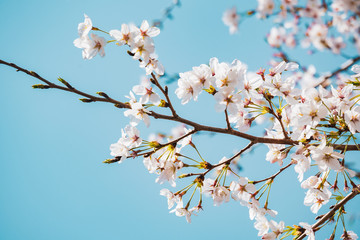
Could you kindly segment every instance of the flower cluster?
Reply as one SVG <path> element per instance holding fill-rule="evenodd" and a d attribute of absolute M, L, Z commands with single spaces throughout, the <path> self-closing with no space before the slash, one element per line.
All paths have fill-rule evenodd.
<path fill-rule="evenodd" d="M 164 75 L 164 66 L 157 60 L 157 56 L 155 53 L 154 43 L 152 38 L 160 34 L 160 30 L 156 27 L 150 26 L 148 21 L 144 20 L 139 28 L 133 24 L 122 24 L 121 30 L 113 29 L 115 30 L 110 30 L 108 34 L 116 41 L 118 46 L 127 45 L 130 47 L 130 51 L 134 59 L 139 60 L 141 68 L 145 68 L 147 76 L 154 72 L 159 75 Z M 74 45 L 79 48 L 83 49 L 82 55 L 84 59 L 91 59 L 99 53 L 100 56 L 105 56 L 104 48 L 107 43 L 113 41 L 106 41 L 105 38 L 98 36 L 92 32 L 91 39 L 88 35 L 91 30 L 105 32 L 93 26 L 91 19 L 85 14 L 85 18 L 84 22 L 79 24 L 78 29 L 79 38 L 74 41 Z"/>
<path fill-rule="evenodd" d="M 85 14 L 84 13 L 85 18 L 84 22 L 79 24 L 78 26 L 78 30 L 79 38 L 75 39 L 74 41 L 74 45 L 79 48 L 83 49 L 82 54 L 83 58 L 86 59 L 91 59 L 97 55 L 99 53 L 100 56 L 104 57 L 105 53 L 104 48 L 107 43 L 104 37 L 100 37 L 92 32 L 91 37 L 90 39 L 89 35 L 88 35 L 93 28 L 92 22 L 90 18 Z"/>

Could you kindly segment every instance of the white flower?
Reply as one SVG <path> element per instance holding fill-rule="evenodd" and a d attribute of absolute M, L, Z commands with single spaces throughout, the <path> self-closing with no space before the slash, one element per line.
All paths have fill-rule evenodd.
<path fill-rule="evenodd" d="M 192 135 L 188 135 L 188 136 L 184 138 L 179 141 L 178 142 L 179 145 L 181 145 L 180 149 L 181 149 L 187 145 L 192 144 Z M 182 135 L 188 134 L 188 133 L 192 131 L 191 129 L 187 129 L 186 127 L 182 126 L 183 127 L 183 131 L 184 131 Z"/>
<path fill-rule="evenodd" d="M 162 184 L 166 181 L 168 181 L 172 187 L 176 187 L 176 181 L 175 183 L 176 178 L 176 174 L 178 169 L 178 166 L 174 163 L 170 161 L 165 161 L 164 165 L 162 166 L 161 167 L 161 171 L 159 177 L 154 181 L 157 183 Z"/>
<path fill-rule="evenodd" d="M 337 171 L 341 169 L 341 165 L 338 159 L 343 159 L 344 155 L 339 153 L 335 151 L 333 151 L 333 147 L 326 146 L 322 145 L 319 145 L 319 146 L 311 150 L 312 157 L 317 163 L 320 171 L 324 172 L 325 171 L 329 168 L 330 168 Z"/>
<path fill-rule="evenodd" d="M 126 137 L 124 141 L 126 144 L 127 145 L 131 148 L 140 146 L 141 142 L 142 144 L 142 140 L 140 137 L 140 133 L 138 129 L 136 127 L 127 125 L 124 130 L 126 135 Z"/>
<path fill-rule="evenodd" d="M 129 153 L 129 148 L 122 142 L 125 141 L 121 138 L 120 138 L 117 143 L 112 144 L 110 145 L 111 155 L 117 157 L 121 157 L 119 163 L 120 163 L 126 159 L 130 154 Z"/>
<path fill-rule="evenodd" d="M 130 103 L 131 107 L 132 108 L 127 110 L 123 113 L 126 117 L 130 117 L 130 123 L 132 126 L 136 126 L 142 119 L 147 127 L 150 125 L 150 119 L 148 113 L 150 113 L 148 110 L 143 107 L 143 106 L 140 102 L 136 102 L 134 103 Z"/>
<path fill-rule="evenodd" d="M 87 36 L 90 31 L 92 28 L 93 27 L 91 19 L 85 14 L 84 15 L 85 19 L 83 23 L 79 23 L 78 28 L 78 33 L 81 39 L 82 36 L 83 37 Z"/>
<path fill-rule="evenodd" d="M 178 87 L 175 91 L 175 92 L 179 99 L 181 99 L 181 103 L 184 104 L 188 103 L 192 97 L 196 102 L 199 92 L 201 92 L 197 89 L 201 86 L 194 84 L 191 80 L 191 78 L 193 74 L 192 72 L 183 72 L 185 73 L 180 73 L 180 78 L 178 81 Z"/>
<path fill-rule="evenodd" d="M 360 106 L 357 106 L 353 108 L 353 109 L 345 111 L 344 115 L 345 117 L 345 121 L 348 126 L 351 133 L 354 134 L 357 132 L 360 132 Z"/>
<path fill-rule="evenodd" d="M 160 195 L 165 196 L 167 198 L 168 202 L 168 209 L 170 209 L 175 205 L 173 204 L 177 203 L 181 202 L 181 197 L 180 199 L 179 195 L 176 195 L 169 190 L 167 189 L 164 189 L 160 190 Z"/>
<path fill-rule="evenodd" d="M 325 25 L 321 23 L 314 23 L 316 24 L 312 24 L 308 29 L 306 33 L 309 38 L 310 41 L 314 46 L 316 48 L 319 50 L 322 50 L 328 46 L 326 43 L 326 38 L 328 31 L 328 27 Z"/>
<path fill-rule="evenodd" d="M 308 240 L 315 240 L 315 235 L 311 225 L 308 225 L 310 224 L 303 222 L 298 223 L 305 229 L 305 233 L 308 237 Z"/>
<path fill-rule="evenodd" d="M 109 34 L 112 37 L 117 41 L 118 41 L 120 46 L 121 45 L 127 44 L 131 46 L 134 40 L 134 35 L 132 31 L 130 31 L 130 29 L 129 25 L 125 24 L 122 24 L 121 27 L 121 31 L 117 30 L 110 30 Z"/>
<path fill-rule="evenodd" d="M 233 7 L 233 8 L 226 10 L 223 15 L 222 20 L 225 25 L 229 27 L 229 30 L 230 34 L 233 34 L 237 32 L 238 30 L 238 25 L 240 17 L 237 12 L 236 7 Z"/>
<path fill-rule="evenodd" d="M 310 101 L 300 105 L 300 111 L 302 115 L 299 120 L 299 124 L 302 125 L 310 125 L 313 127 L 317 125 L 320 121 L 323 118 L 327 116 L 328 112 L 327 108 L 322 104 L 318 104 L 314 101 Z"/>
<path fill-rule="evenodd" d="M 195 85 L 198 85 L 197 89 L 201 91 L 202 89 L 206 89 L 210 87 L 210 85 L 213 85 L 215 80 L 215 79 L 212 74 L 212 72 L 209 66 L 204 64 L 201 64 L 201 65 L 197 67 L 193 67 L 193 72 L 192 70 L 193 75 L 191 77 Z"/>
<path fill-rule="evenodd" d="M 124 160 L 130 155 L 129 151 L 130 149 L 126 141 L 126 135 L 124 131 L 122 129 L 122 137 L 117 141 L 119 142 L 110 145 L 110 149 L 111 153 L 110 154 L 115 157 L 121 157 L 119 163 L 120 163 Z"/>
<path fill-rule="evenodd" d="M 268 222 L 270 228 L 272 232 L 264 234 L 262 238 L 264 240 L 274 240 L 283 233 L 284 227 L 284 222 L 282 221 L 278 223 L 276 223 L 276 222 L 272 220 Z"/>
<path fill-rule="evenodd" d="M 223 90 L 225 91 L 218 91 L 214 96 L 214 97 L 216 101 L 215 110 L 219 112 L 224 111 L 226 108 L 228 112 L 230 114 L 235 114 L 238 110 L 237 104 L 238 104 L 240 100 L 240 96 L 237 94 L 233 94 L 230 92 Z"/>
<path fill-rule="evenodd" d="M 210 178 L 206 178 L 203 182 L 203 193 L 207 195 L 211 195 L 212 196 L 214 194 L 215 186 L 217 182 L 214 182 L 216 181 Z"/>
<path fill-rule="evenodd" d="M 143 162 L 145 166 L 149 172 L 150 173 L 154 173 L 158 170 L 160 166 L 159 166 L 160 164 L 158 160 L 158 159 L 155 158 L 153 154 L 148 157 L 145 157 L 143 161 Z"/>
<path fill-rule="evenodd" d="M 358 238 L 357 234 L 352 231 L 348 231 L 344 232 L 341 236 L 341 239 L 348 240 L 354 240 L 358 239 Z"/>
<path fill-rule="evenodd" d="M 294 169 L 298 174 L 298 179 L 301 183 L 303 180 L 303 176 L 306 171 L 310 169 L 311 162 L 311 158 L 308 156 L 307 155 L 308 151 L 301 143 L 298 148 L 296 152 L 296 153 L 291 156 L 292 161 L 296 162 Z"/>
<path fill-rule="evenodd" d="M 163 66 L 158 60 L 150 57 L 148 62 L 143 61 L 139 63 L 139 65 L 141 68 L 145 68 L 146 74 L 146 75 L 150 75 L 153 71 L 154 72 L 159 75 L 164 75 L 164 71 L 165 71 Z"/>
<path fill-rule="evenodd" d="M 144 81 L 142 81 L 141 85 L 137 85 L 133 87 L 132 91 L 136 94 L 141 96 L 140 101 L 140 103 L 145 104 L 149 101 L 156 106 L 159 105 L 161 100 L 159 95 L 157 93 L 153 92 L 151 84 L 149 80 L 147 79 Z"/>
<path fill-rule="evenodd" d="M 267 40 L 270 46 L 275 48 L 280 47 L 285 40 L 286 38 L 286 33 L 285 28 L 281 27 L 274 27 L 272 28 L 271 28 L 270 32 L 267 38 Z"/>
<path fill-rule="evenodd" d="M 264 217 L 257 217 L 256 220 L 255 224 L 254 222 L 254 227 L 259 231 L 258 234 L 258 236 L 262 236 L 266 234 L 268 232 L 269 228 L 269 224 L 268 220 Z"/>
<path fill-rule="evenodd" d="M 131 51 L 134 55 L 133 58 L 139 60 L 137 59 L 141 59 L 147 63 L 149 62 L 150 56 L 150 55 L 154 53 L 154 45 L 152 41 L 147 38 L 145 39 L 140 39 L 131 45 Z"/>
<path fill-rule="evenodd" d="M 142 25 L 141 23 L 140 29 L 136 27 L 135 26 L 135 30 L 137 33 L 137 37 L 136 35 L 135 41 L 139 41 L 139 39 L 143 39 L 150 38 L 154 37 L 160 34 L 160 29 L 156 27 L 152 26 L 151 28 L 147 20 L 143 20 Z"/>
<path fill-rule="evenodd" d="M 320 208 L 328 202 L 332 194 L 330 190 L 329 189 L 329 184 L 325 182 L 323 184 L 323 182 L 322 178 L 319 178 L 315 176 L 311 176 L 300 185 L 302 186 L 300 187 L 309 189 L 306 194 L 305 198 L 304 199 L 304 205 L 309 206 L 311 206 L 311 211 L 315 214 L 317 213 Z"/>
<path fill-rule="evenodd" d="M 312 176 L 310 177 L 303 182 L 301 183 L 301 187 L 307 189 L 315 188 L 321 183 L 321 179 L 316 176 Z"/>
<path fill-rule="evenodd" d="M 360 65 L 355 64 L 356 65 L 354 65 L 351 67 L 351 71 L 355 72 L 357 74 L 350 76 L 354 78 L 360 77 Z"/>
<path fill-rule="evenodd" d="M 256 190 L 256 188 L 254 184 L 249 183 L 249 182 L 248 178 L 242 177 L 240 177 L 238 181 L 239 182 L 231 182 L 230 187 L 231 192 L 232 190 L 232 195 L 233 199 L 238 200 L 239 200 L 242 205 L 246 205 L 243 203 L 248 203 L 251 197 L 251 193 L 254 193 Z"/>
<path fill-rule="evenodd" d="M 213 191 L 213 195 L 212 196 L 214 201 L 214 205 L 217 206 L 221 205 L 222 202 L 228 202 L 230 199 L 230 193 L 228 189 L 226 187 L 222 186 L 217 186 L 219 187 L 215 187 Z"/>
<path fill-rule="evenodd" d="M 256 89 L 263 85 L 263 82 L 261 78 L 258 74 L 251 72 L 250 72 L 244 77 L 243 89 L 242 94 L 243 92 L 246 98 L 255 99 L 262 99 L 262 95 L 257 92 Z"/>
<path fill-rule="evenodd" d="M 260 17 L 263 18 L 267 16 L 272 14 L 273 10 L 275 5 L 273 0 L 258 0 L 258 4 L 257 11 Z"/>
<path fill-rule="evenodd" d="M 86 59 L 91 59 L 97 55 L 99 53 L 100 56 L 104 58 L 105 54 L 104 48 L 107 43 L 105 39 L 102 37 L 97 36 L 97 35 L 92 33 L 91 35 L 91 39 L 87 36 L 82 37 L 74 40 L 74 45 L 79 48 L 83 49 L 82 54 L 83 58 Z"/>
<path fill-rule="evenodd" d="M 280 166 L 281 165 L 282 165 L 284 157 L 285 159 L 286 157 L 286 153 L 283 152 L 285 151 L 281 151 L 286 147 L 284 145 L 276 144 L 266 144 L 269 148 L 269 150 L 266 156 L 266 160 L 272 163 L 278 162 Z"/>
<path fill-rule="evenodd" d="M 184 216 L 186 217 L 186 221 L 189 223 L 191 223 L 191 213 L 187 208 L 186 210 L 183 206 L 183 202 L 181 200 L 177 205 L 175 209 L 171 210 L 170 213 L 176 212 L 175 213 L 175 215 L 179 217 L 183 217 Z"/>

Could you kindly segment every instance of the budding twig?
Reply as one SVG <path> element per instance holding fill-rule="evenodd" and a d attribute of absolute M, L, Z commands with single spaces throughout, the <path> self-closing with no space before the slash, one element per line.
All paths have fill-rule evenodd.
<path fill-rule="evenodd" d="M 0 60 L 0 64 L 3 64 L 11 67 L 17 69 L 15 70 L 23 72 L 47 84 L 45 88 L 53 88 L 65 91 L 70 92 L 86 97 L 88 99 L 84 99 L 81 101 L 88 102 L 107 102 L 118 105 L 116 106 L 118 107 L 125 108 L 129 108 L 131 107 L 127 104 L 110 98 L 106 98 L 106 97 L 102 98 L 85 93 L 76 89 L 67 82 L 61 78 L 57 79 L 63 83 L 66 87 L 61 86 L 53 83 L 45 79 L 35 72 L 22 68 L 13 63 L 5 62 L 7 61 Z M 34 87 L 37 88 L 42 88 L 40 87 Z M 36 86 L 40 86 L 38 85 L 33 85 Z"/>
<path fill-rule="evenodd" d="M 251 182 L 254 184 L 255 184 L 266 181 L 271 179 L 272 180 L 278 176 L 279 174 L 292 165 L 292 162 L 289 163 L 289 164 L 279 169 L 280 170 L 271 176 L 267 178 L 260 180 Z"/>

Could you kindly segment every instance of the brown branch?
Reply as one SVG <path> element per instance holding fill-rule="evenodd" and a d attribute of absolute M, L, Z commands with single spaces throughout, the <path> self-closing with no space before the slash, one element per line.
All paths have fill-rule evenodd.
<path fill-rule="evenodd" d="M 177 115 L 174 116 L 165 115 L 151 111 L 149 115 L 157 119 L 162 119 L 177 122 L 183 123 L 193 127 L 197 131 L 203 131 L 226 134 L 235 136 L 246 139 L 254 143 L 254 144 L 259 143 L 285 144 L 286 145 L 297 145 L 299 142 L 289 139 L 278 139 L 263 137 L 259 137 L 244 133 L 233 129 L 221 128 L 203 125 L 189 120 L 181 117 Z M 54 88 L 74 93 L 85 97 L 89 99 L 89 102 L 106 102 L 114 104 L 117 108 L 130 108 L 129 104 L 118 101 L 111 98 L 106 95 L 105 97 L 99 97 L 88 94 L 83 92 L 76 89 L 71 86 L 71 88 L 57 85 L 43 78 L 36 73 L 32 71 L 27 70 L 16 65 L 12 63 L 10 63 L 0 60 L 0 64 L 6 65 L 16 69 L 17 70 L 25 73 L 47 84 L 48 88 Z M 337 150 L 358 151 L 358 147 L 355 145 L 341 145 L 335 144 L 331 146 L 334 146 Z"/>
<path fill-rule="evenodd" d="M 348 201 L 352 199 L 359 194 L 360 194 L 360 184 L 358 185 L 352 189 L 352 192 L 350 193 L 338 203 L 330 207 L 331 209 L 329 212 L 324 215 L 314 224 L 312 226 L 313 231 L 315 232 L 320 229 L 318 227 L 322 225 L 324 223 L 332 218 L 337 210 L 345 205 Z M 296 239 L 296 240 L 300 240 L 306 237 L 306 234 L 304 233 L 297 238 Z"/>
<path fill-rule="evenodd" d="M 65 84 L 63 79 L 61 79 L 62 81 L 61 82 L 67 86 L 65 87 L 61 86 L 53 83 L 45 79 L 35 72 L 20 67 L 13 63 L 9 63 L 5 61 L 1 60 L 0 59 L 0 64 L 3 64 L 11 67 L 16 69 L 18 71 L 23 72 L 47 84 L 48 85 L 42 86 L 45 88 L 53 88 L 74 93 L 85 97 L 89 99 L 84 99 L 81 101 L 86 102 L 108 102 L 114 104 L 116 107 L 121 108 L 130 108 L 130 105 L 127 104 L 113 99 L 109 97 L 105 94 L 104 97 L 100 97 L 94 96 L 78 90 L 74 88 L 70 85 Z"/>

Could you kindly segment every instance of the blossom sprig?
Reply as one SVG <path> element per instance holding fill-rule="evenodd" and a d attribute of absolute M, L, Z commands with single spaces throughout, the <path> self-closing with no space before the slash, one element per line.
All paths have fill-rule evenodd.
<path fill-rule="evenodd" d="M 150 26 L 147 20 L 143 21 L 140 27 L 138 27 L 133 24 L 122 24 L 121 30 L 114 29 L 108 32 L 93 26 L 92 21 L 85 13 L 85 18 L 84 22 L 79 24 L 78 29 L 79 38 L 74 41 L 74 45 L 79 48 L 83 49 L 82 54 L 84 59 L 91 59 L 98 54 L 103 57 L 105 56 L 105 45 L 108 43 L 116 42 L 117 46 L 126 45 L 130 47 L 129 53 L 130 52 L 133 58 L 140 61 L 140 67 L 145 69 L 147 76 L 154 72 L 159 75 L 164 75 L 164 67 L 158 60 L 155 51 L 154 43 L 152 38 L 156 36 L 160 33 L 160 29 L 154 26 Z M 91 39 L 89 36 L 90 30 L 99 31 L 108 35 L 114 39 L 106 42 L 105 38 L 97 36 L 96 34 L 91 33 Z"/>

